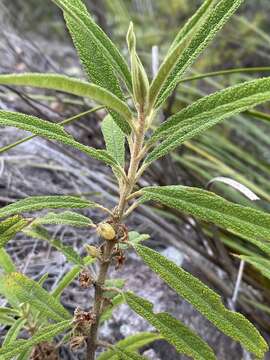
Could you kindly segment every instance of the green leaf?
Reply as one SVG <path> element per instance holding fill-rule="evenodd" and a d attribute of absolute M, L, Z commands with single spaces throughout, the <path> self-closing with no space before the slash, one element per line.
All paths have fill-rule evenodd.
<path fill-rule="evenodd" d="M 216 0 L 205 0 L 196 12 L 179 32 L 169 50 L 168 54 L 161 65 L 156 77 L 153 81 L 151 85 L 150 92 L 150 105 L 154 106 L 160 91 L 163 86 L 179 60 L 183 52 L 187 46 L 189 41 L 191 37 L 195 32 L 198 28 L 216 2 Z"/>
<path fill-rule="evenodd" d="M 70 285 L 79 274 L 81 272 L 82 268 L 83 267 L 79 265 L 74 267 L 66 273 L 63 277 L 59 282 L 56 287 L 51 293 L 51 295 L 57 298 L 59 298 L 64 290 Z M 94 263 L 96 259 L 88 257 L 87 257 L 83 259 L 83 262 L 84 266 L 88 266 L 93 263 Z"/>
<path fill-rule="evenodd" d="M 124 101 L 120 99 L 105 88 L 103 87 L 80 80 L 66 76 L 57 74 L 27 73 L 22 73 L 18 74 L 10 74 L 0 75 L 0 84 L 3 85 L 29 86 L 33 87 L 49 89 L 60 91 L 79 96 L 87 97 L 115 111 L 128 121 L 132 120 L 132 114 L 129 108 Z"/>
<path fill-rule="evenodd" d="M 129 239 L 128 241 L 134 245 L 138 244 L 144 241 L 149 239 L 151 237 L 147 234 L 141 234 L 135 231 L 130 231 L 128 235 L 129 235 Z"/>
<path fill-rule="evenodd" d="M 117 124 L 116 124 L 110 114 L 109 116 L 108 114 L 102 122 L 101 128 L 105 141 L 107 150 L 110 155 L 122 166 L 124 166 L 125 160 L 125 138 L 124 134 Z"/>
<path fill-rule="evenodd" d="M 10 256 L 6 251 L 5 249 L 1 248 L 0 251 L 0 267 L 7 273 L 14 272 L 16 271 L 16 267 Z"/>
<path fill-rule="evenodd" d="M 59 213 L 49 213 L 42 217 L 40 217 L 36 219 L 32 222 L 32 226 L 35 225 L 67 225 L 77 227 L 90 227 L 93 223 L 91 219 L 87 217 L 77 213 L 69 211 L 65 211 L 67 212 Z"/>
<path fill-rule="evenodd" d="M 247 256 L 242 255 L 240 258 L 245 261 L 252 265 L 262 273 L 262 275 L 270 279 L 270 261 L 261 257 L 257 256 Z"/>
<path fill-rule="evenodd" d="M 64 131 L 61 125 L 52 123 L 48 121 L 40 119 L 36 117 L 15 112 L 8 111 L 4 111 L 0 110 L 0 125 L 13 127 L 32 132 L 34 134 L 46 138 L 50 140 L 55 140 L 72 147 L 83 152 L 89 156 L 104 162 L 109 165 L 118 167 L 118 165 L 114 159 L 104 150 L 98 150 L 88 146 L 82 144 L 78 142 L 74 139 L 68 133 Z"/>
<path fill-rule="evenodd" d="M 81 266 L 75 266 L 67 273 L 64 276 L 60 281 L 55 289 L 51 293 L 53 297 L 59 298 L 64 290 L 70 285 L 79 274 L 81 272 L 82 268 Z"/>
<path fill-rule="evenodd" d="M 132 231 L 128 233 L 128 243 L 122 243 L 118 246 L 123 249 L 128 249 L 130 245 L 135 245 L 140 243 L 144 241 L 149 239 L 151 237 L 147 234 L 141 234 L 135 231 Z"/>
<path fill-rule="evenodd" d="M 184 325 L 169 314 L 167 313 L 161 313 L 155 314 L 153 311 L 153 304 L 146 300 L 137 296 L 130 292 L 125 294 L 128 305 L 138 314 L 148 321 L 152 325 L 156 328 L 165 339 L 175 347 L 178 352 L 191 357 L 196 360 L 214 360 L 216 359 L 215 355 L 210 347 L 197 335 Z"/>
<path fill-rule="evenodd" d="M 88 76 L 89 80 L 102 87 L 108 90 L 118 97 L 121 100 L 125 100 L 115 73 L 119 68 L 119 62 L 120 60 L 122 71 L 124 68 L 125 75 L 123 76 L 129 80 L 127 80 L 128 88 L 131 89 L 131 77 L 128 68 L 117 49 L 100 28 L 92 20 L 83 3 L 79 0 L 53 0 L 63 11 L 67 25 L 78 53 L 81 61 Z M 114 112 L 111 112 L 111 114 L 118 125 L 125 134 L 129 134 L 131 129 L 128 123 L 120 116 Z"/>
<path fill-rule="evenodd" d="M 204 0 L 202 4 L 194 14 L 185 24 L 183 27 L 181 27 L 173 42 L 171 46 L 170 45 L 169 53 L 185 38 L 190 34 L 194 33 L 194 30 L 197 29 L 197 26 L 200 25 L 202 20 L 204 20 L 206 15 L 208 15 L 209 11 L 217 2 L 217 0 Z"/>
<path fill-rule="evenodd" d="M 60 7 L 75 21 L 79 22 L 82 33 L 87 31 L 92 40 L 97 46 L 100 52 L 101 52 L 106 56 L 104 56 L 109 62 L 111 66 L 121 77 L 125 82 L 127 86 L 130 90 L 132 89 L 131 76 L 128 66 L 124 58 L 120 52 L 115 45 L 105 33 L 93 20 L 86 7 L 81 0 L 55 0 L 55 3 Z M 75 43 L 79 37 L 76 31 L 74 33 L 70 25 L 70 29 Z M 82 59 L 82 61 L 87 60 L 86 69 L 89 65 L 89 59 Z M 95 55 L 92 48 L 92 53 L 90 59 Z M 91 74 L 89 76 L 91 79 Z M 78 28 L 78 22 L 77 25 Z"/>
<path fill-rule="evenodd" d="M 125 302 L 125 300 L 122 294 L 117 294 L 116 296 L 112 298 L 111 303 L 104 311 L 101 316 L 101 320 L 100 318 L 101 323 L 106 321 L 110 319 L 112 317 L 113 313 L 114 310 L 119 306 Z"/>
<path fill-rule="evenodd" d="M 270 241 L 268 244 L 270 231 L 270 214 L 251 208 L 230 202 L 219 196 L 211 192 L 196 188 L 181 186 L 166 186 L 162 187 L 149 187 L 143 189 L 143 200 L 153 200 L 180 211 L 204 221 L 213 223 L 249 241 L 260 248 L 264 251 L 270 254 Z"/>
<path fill-rule="evenodd" d="M 28 225 L 29 221 L 25 219 L 20 216 L 17 215 L 12 217 L 1 222 L 0 223 L 0 248 L 4 247 L 7 243 L 10 240 L 19 232 L 25 227 Z"/>
<path fill-rule="evenodd" d="M 15 323 L 15 319 L 14 318 L 10 316 L 0 312 L 0 324 L 3 325 L 7 325 L 11 326 Z"/>
<path fill-rule="evenodd" d="M 82 258 L 80 256 L 73 248 L 73 247 L 65 245 L 59 240 L 55 238 L 52 238 L 46 229 L 40 226 L 34 226 L 24 229 L 24 232 L 27 236 L 41 240 L 43 240 L 49 242 L 51 246 L 55 248 L 65 256 L 68 261 L 76 265 L 79 265 L 80 267 L 84 266 L 84 262 Z"/>
<path fill-rule="evenodd" d="M 20 200 L 1 208 L 0 211 L 0 218 L 22 213 L 26 212 L 30 212 L 37 211 L 45 209 L 54 209 L 75 208 L 80 209 L 93 207 L 97 206 L 93 202 L 86 200 L 80 198 L 75 196 L 56 195 L 54 196 L 36 196 L 30 197 Z"/>
<path fill-rule="evenodd" d="M 156 130 L 148 143 L 152 144 L 159 139 L 166 138 L 147 156 L 146 163 L 151 162 L 168 153 L 187 140 L 194 137 L 227 118 L 234 116 L 255 106 L 270 100 L 270 77 L 249 81 L 239 85 L 233 86 L 200 99 L 171 117 Z"/>
<path fill-rule="evenodd" d="M 114 352 L 118 354 L 118 359 L 121 360 L 147 360 L 146 358 L 142 356 L 137 354 L 138 353 L 130 352 L 128 351 L 120 348 L 114 347 Z"/>
<path fill-rule="evenodd" d="M 51 295 L 45 290 L 36 282 L 32 280 L 24 275 L 20 273 L 12 273 L 1 277 L 0 280 L 1 284 L 0 285 L 1 289 L 4 294 L 12 294 L 12 296 L 16 298 L 19 303 L 29 303 L 33 309 L 40 311 L 41 316 L 60 322 L 64 319 L 70 319 L 71 317 L 67 310 Z M 0 353 L 1 356 L 1 350 Z"/>
<path fill-rule="evenodd" d="M 17 340 L 6 346 L 0 347 L 0 356 L 3 356 L 5 360 L 9 360 L 26 351 L 30 348 L 34 346 L 43 342 L 49 341 L 56 336 L 71 327 L 71 321 L 62 321 L 57 324 L 47 326 L 42 329 L 35 334 L 32 338 L 25 340 Z"/>
<path fill-rule="evenodd" d="M 115 346 L 119 349 L 131 352 L 134 352 L 143 347 L 153 342 L 162 338 L 163 337 L 158 334 L 145 332 L 142 332 L 128 337 L 123 340 L 119 341 Z M 102 353 L 98 358 L 98 360 L 117 360 L 119 359 L 119 355 L 115 354 L 115 350 L 110 349 L 107 351 Z"/>
<path fill-rule="evenodd" d="M 17 356 L 16 360 L 29 360 L 30 356 L 32 352 L 32 347 L 20 353 L 18 357 Z"/>
<path fill-rule="evenodd" d="M 158 253 L 138 244 L 135 248 L 137 252 L 148 266 L 155 272 L 172 288 L 181 296 L 190 303 L 220 330 L 225 334 L 238 341 L 249 351 L 253 353 L 260 359 L 264 358 L 264 353 L 268 350 L 268 346 L 255 327 L 241 314 L 227 310 L 222 303 L 220 298 L 215 292 L 211 290 L 199 280 L 183 270 L 167 259 Z"/>
<path fill-rule="evenodd" d="M 26 322 L 26 319 L 22 318 L 20 318 L 15 321 L 15 322 L 10 328 L 7 333 L 4 339 L 2 346 L 5 346 L 15 341 L 19 334 L 21 330 L 24 326 Z"/>
<path fill-rule="evenodd" d="M 183 74 L 193 63 L 196 59 L 210 43 L 218 32 L 239 7 L 244 0 L 220 0 L 208 17 L 205 18 L 201 23 L 198 30 L 193 34 L 188 44 L 175 65 L 173 71 L 169 75 L 164 85 L 160 90 L 158 96 L 157 95 L 156 107 L 160 107 L 172 92 Z"/>
<path fill-rule="evenodd" d="M 12 317 L 17 317 L 21 314 L 20 313 L 17 309 L 15 309 L 8 307 L 1 307 L 0 310 L 0 316 L 4 315 Z"/>

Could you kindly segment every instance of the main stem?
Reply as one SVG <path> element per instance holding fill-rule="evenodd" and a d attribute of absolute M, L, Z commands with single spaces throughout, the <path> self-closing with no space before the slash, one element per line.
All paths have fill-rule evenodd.
<path fill-rule="evenodd" d="M 123 216 L 127 203 L 127 198 L 132 192 L 137 180 L 137 174 L 141 158 L 141 152 L 143 147 L 145 132 L 145 117 L 143 109 L 138 110 L 138 123 L 136 131 L 133 136 L 133 141 L 131 151 L 130 164 L 126 180 L 120 191 L 119 203 L 115 211 L 115 216 L 117 220 L 116 227 L 121 224 Z M 87 360 L 95 360 L 98 338 L 98 332 L 102 310 L 104 287 L 111 261 L 113 249 L 116 243 L 115 241 L 106 241 L 103 257 L 101 261 L 99 272 L 95 288 L 94 304 L 93 311 L 96 318 L 95 322 L 91 327 L 89 335 L 87 339 Z"/>

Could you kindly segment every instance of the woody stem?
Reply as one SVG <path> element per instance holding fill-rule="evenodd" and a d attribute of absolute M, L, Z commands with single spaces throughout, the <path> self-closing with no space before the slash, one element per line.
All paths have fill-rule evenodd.
<path fill-rule="evenodd" d="M 126 181 L 120 190 L 120 194 L 119 203 L 115 212 L 117 215 L 117 225 L 121 224 L 122 219 L 128 202 L 128 197 L 132 192 L 137 180 L 137 173 L 141 159 L 140 155 L 143 147 L 145 132 L 145 118 L 143 109 L 139 109 L 138 124 L 137 130 L 134 134 L 134 140 L 132 144 L 130 163 Z M 111 261 L 112 253 L 115 245 L 115 241 L 107 241 L 105 247 L 102 261 L 101 262 L 97 282 L 95 288 L 94 304 L 93 311 L 95 315 L 96 321 L 91 327 L 89 335 L 87 339 L 87 360 L 95 360 L 96 349 L 98 345 L 98 333 L 102 308 L 104 289 L 104 287 Z"/>

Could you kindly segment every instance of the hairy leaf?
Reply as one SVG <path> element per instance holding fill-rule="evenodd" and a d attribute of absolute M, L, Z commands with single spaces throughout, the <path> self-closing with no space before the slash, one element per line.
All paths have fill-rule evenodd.
<path fill-rule="evenodd" d="M 213 39 L 218 32 L 235 12 L 244 0 L 220 0 L 208 17 L 205 18 L 200 24 L 199 28 L 191 38 L 188 44 L 175 65 L 173 70 L 168 77 L 164 85 L 160 91 L 157 98 L 156 107 L 159 107 L 167 98 L 172 92 L 183 74 L 192 64 Z"/>
<path fill-rule="evenodd" d="M 151 237 L 147 234 L 141 234 L 135 231 L 130 231 L 128 235 L 129 235 L 129 242 L 133 244 L 138 244 L 144 241 L 149 239 Z"/>
<path fill-rule="evenodd" d="M 270 279 L 270 261 L 267 259 L 257 256 L 245 256 L 243 255 L 239 257 L 241 258 L 241 259 L 252 265 L 262 273 L 262 275 Z"/>
<path fill-rule="evenodd" d="M 166 258 L 154 251 L 141 245 L 137 245 L 135 249 L 149 267 L 155 272 L 172 288 L 181 296 L 190 303 L 218 328 L 224 333 L 240 343 L 249 351 L 253 353 L 259 358 L 263 359 L 264 353 L 268 350 L 268 346 L 255 327 L 241 314 L 227 310 L 222 303 L 220 298 L 215 292 L 211 290 L 199 280 L 177 266 Z"/>
<path fill-rule="evenodd" d="M 181 186 L 167 186 L 163 187 L 150 187 L 142 189 L 144 194 L 143 199 L 156 201 L 168 206 L 179 210 L 187 214 L 192 215 L 204 221 L 213 223 L 223 228 L 248 240 L 266 252 L 270 254 L 270 242 L 268 245 L 270 231 L 270 214 L 251 208 L 230 202 L 219 196 L 211 192 L 196 188 Z"/>
<path fill-rule="evenodd" d="M 149 344 L 154 341 L 158 340 L 162 338 L 159 334 L 144 332 L 129 336 L 123 340 L 119 341 L 115 346 L 119 349 L 125 350 L 130 352 L 134 352 L 143 347 Z M 117 360 L 119 359 L 119 355 L 115 354 L 115 350 L 110 349 L 107 351 L 102 353 L 98 358 L 98 360 Z"/>
<path fill-rule="evenodd" d="M 25 73 L 18 74 L 12 74 L 0 75 L 0 85 L 13 85 L 28 86 L 56 90 L 79 96 L 87 97 L 115 111 L 121 115 L 128 121 L 132 119 L 132 114 L 125 102 L 119 99 L 119 98 L 103 87 L 80 80 L 66 76 L 57 74 Z"/>
<path fill-rule="evenodd" d="M 65 211 L 67 212 L 59 213 L 49 213 L 42 217 L 37 218 L 32 224 L 33 225 L 47 225 L 51 224 L 60 225 L 67 225 L 77 227 L 90 227 L 93 223 L 91 219 L 87 217 L 77 213 L 69 211 Z"/>
<path fill-rule="evenodd" d="M 127 351 L 126 349 L 122 349 L 117 347 L 114 347 L 114 352 L 118 354 L 118 359 L 121 360 L 147 360 L 146 358 L 142 356 L 137 354 L 138 353 Z"/>
<path fill-rule="evenodd" d="M 250 81 L 222 90 L 198 100 L 189 106 L 185 108 L 171 117 L 158 128 L 154 133 L 149 143 L 152 144 L 159 139 L 165 138 L 147 157 L 146 162 L 151 162 L 173 150 L 187 140 L 190 139 L 208 129 L 226 118 L 236 115 L 250 108 L 270 100 L 270 77 Z"/>
<path fill-rule="evenodd" d="M 1 222 L 0 223 L 0 247 L 4 247 L 8 241 L 12 239 L 15 235 L 28 225 L 29 221 L 25 219 L 18 215 L 16 215 L 12 217 Z"/>
<path fill-rule="evenodd" d="M 125 302 L 125 300 L 122 294 L 119 294 L 112 298 L 112 299 L 110 302 L 110 304 L 104 311 L 101 316 L 101 320 L 100 318 L 101 323 L 108 320 L 112 317 L 113 311 L 119 306 Z"/>
<path fill-rule="evenodd" d="M 15 341 L 19 334 L 21 330 L 24 326 L 26 322 L 26 319 L 22 318 L 20 318 L 15 321 L 15 322 L 10 328 L 7 333 L 4 339 L 2 346 L 5 346 Z"/>
<path fill-rule="evenodd" d="M 197 335 L 184 325 L 169 314 L 167 313 L 161 313 L 155 314 L 153 311 L 153 304 L 146 300 L 137 296 L 130 292 L 125 294 L 128 305 L 138 314 L 148 321 L 152 325 L 156 328 L 165 339 L 175 347 L 178 352 L 191 357 L 196 360 L 212 360 L 216 359 L 212 349 Z"/>
<path fill-rule="evenodd" d="M 83 152 L 89 156 L 101 161 L 103 161 L 107 164 L 112 166 L 116 166 L 118 165 L 114 159 L 104 150 L 98 150 L 88 146 L 81 144 L 71 137 L 68 133 L 64 131 L 61 125 L 52 123 L 48 121 L 40 119 L 36 117 L 15 112 L 8 111 L 4 111 L 0 110 L 0 125 L 7 126 L 15 127 L 27 131 L 29 131 L 36 135 L 46 138 L 50 140 L 55 140 L 67 145 L 74 147 L 74 148 Z"/>
<path fill-rule="evenodd" d="M 75 250 L 71 246 L 65 245 L 59 240 L 55 238 L 52 238 L 46 229 L 40 226 L 32 226 L 25 229 L 24 228 L 24 232 L 27 236 L 41 240 L 43 240 L 49 242 L 51 246 L 55 248 L 65 256 L 68 261 L 76 265 L 83 266 L 84 266 L 84 264 L 83 260 Z"/>
<path fill-rule="evenodd" d="M 122 166 L 124 166 L 125 160 L 125 138 L 124 134 L 117 124 L 116 124 L 110 114 L 109 116 L 108 114 L 102 122 L 101 129 L 102 127 L 102 131 L 105 141 L 107 150 L 110 155 Z"/>
<path fill-rule="evenodd" d="M 187 46 L 189 41 L 191 37 L 205 18 L 213 6 L 216 2 L 216 0 L 206 0 L 178 33 L 165 59 L 161 65 L 157 75 L 153 81 L 151 85 L 150 92 L 150 103 L 152 106 L 155 105 L 156 100 L 160 90 L 165 83 L 171 73 L 179 60 L 183 52 Z"/>
<path fill-rule="evenodd" d="M 0 218 L 22 213 L 26 212 L 30 212 L 37 211 L 45 209 L 55 209 L 74 208 L 81 209 L 86 208 L 95 207 L 95 203 L 91 202 L 92 201 L 85 200 L 75 196 L 56 195 L 54 196 L 37 196 L 29 197 L 8 205 L 0 209 Z"/>
<path fill-rule="evenodd" d="M 52 0 L 63 10 L 66 22 L 75 46 L 78 52 L 81 61 L 87 74 L 89 79 L 96 84 L 108 90 L 118 97 L 120 100 L 124 100 L 124 98 L 117 78 L 115 73 L 119 68 L 119 62 L 121 63 L 120 68 L 125 74 L 124 76 L 127 81 L 129 89 L 131 89 L 131 77 L 128 68 L 117 49 L 104 33 L 93 21 L 81 0 Z M 131 129 L 128 123 L 120 116 L 114 112 L 111 112 L 111 114 L 118 125 L 124 133 L 129 134 Z"/>
<path fill-rule="evenodd" d="M 54 290 L 51 292 L 52 296 L 56 297 L 56 298 L 61 296 L 62 292 L 70 285 L 79 274 L 81 272 L 82 268 L 82 266 L 75 266 L 68 271 L 58 283 Z M 83 262 L 84 266 L 88 266 L 93 263 L 94 263 L 96 259 L 88 257 L 87 257 L 83 259 Z"/>
<path fill-rule="evenodd" d="M 56 0 L 55 2 L 66 11 L 67 14 L 75 20 L 80 20 L 80 25 L 84 32 L 87 30 L 91 33 L 91 37 L 98 46 L 98 48 L 106 54 L 105 58 L 109 61 L 114 70 L 118 71 L 117 72 L 126 83 L 127 87 L 131 89 L 131 77 L 129 69 L 127 64 L 121 53 L 115 45 L 111 40 L 105 33 L 93 20 L 86 7 L 81 0 Z M 76 35 L 78 38 L 78 34 L 73 34 L 74 38 Z"/>
<path fill-rule="evenodd" d="M 181 27 L 172 44 L 169 50 L 169 52 L 183 40 L 187 35 L 191 33 L 192 34 L 197 27 L 205 17 L 209 12 L 209 11 L 217 2 L 217 0 L 204 0 L 202 4 L 194 14 L 186 23 L 185 25 Z"/>
<path fill-rule="evenodd" d="M 10 316 L 0 312 L 0 324 L 2 325 L 6 325 L 11 326 L 15 323 L 15 319 L 14 318 Z"/>
<path fill-rule="evenodd" d="M 11 294 L 17 299 L 19 303 L 29 303 L 33 309 L 39 310 L 42 317 L 51 319 L 57 321 L 61 321 L 64 319 L 70 319 L 71 317 L 67 310 L 51 295 L 45 290 L 36 282 L 32 280 L 24 275 L 20 273 L 11 273 L 1 277 L 0 282 L 4 293 Z"/>
<path fill-rule="evenodd" d="M 37 332 L 32 338 L 25 340 L 17 340 L 6 346 L 0 347 L 0 356 L 3 356 L 5 360 L 14 359 L 14 357 L 24 352 L 30 348 L 34 346 L 43 342 L 49 341 L 59 334 L 71 327 L 71 321 L 61 321 L 59 323 L 45 327 Z"/>
<path fill-rule="evenodd" d="M 14 263 L 8 253 L 7 253 L 4 248 L 0 249 L 0 266 L 4 271 L 4 272 L 8 273 L 12 272 L 16 272 L 16 267 Z"/>

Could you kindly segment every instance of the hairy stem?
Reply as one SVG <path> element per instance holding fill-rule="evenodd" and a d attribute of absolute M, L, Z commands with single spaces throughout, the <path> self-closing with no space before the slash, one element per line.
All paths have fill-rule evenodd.
<path fill-rule="evenodd" d="M 138 113 L 138 123 L 137 128 L 133 135 L 134 136 L 133 141 L 130 141 L 131 152 L 130 163 L 128 172 L 125 183 L 120 188 L 120 194 L 119 203 L 115 211 L 116 224 L 116 228 L 120 225 L 128 202 L 128 197 L 132 192 L 138 178 L 137 174 L 141 159 L 142 149 L 144 144 L 145 128 L 145 117 L 143 109 L 141 108 Z M 96 349 L 98 345 L 98 333 L 103 301 L 104 287 L 108 272 L 111 263 L 113 250 L 115 245 L 115 241 L 107 241 L 105 246 L 103 258 L 101 262 L 98 278 L 95 287 L 95 292 L 93 312 L 94 312 L 96 319 L 95 323 L 91 327 L 90 333 L 87 340 L 87 360 L 95 360 Z"/>
<path fill-rule="evenodd" d="M 98 330 L 99 326 L 101 313 L 102 309 L 104 287 L 108 271 L 110 264 L 110 260 L 112 251 L 115 244 L 113 241 L 107 241 L 106 244 L 102 261 L 100 266 L 99 273 L 97 281 L 95 285 L 95 292 L 94 305 L 93 310 L 96 317 L 96 321 L 91 327 L 89 336 L 87 340 L 87 360 L 94 360 L 96 351 L 97 343 Z"/>

